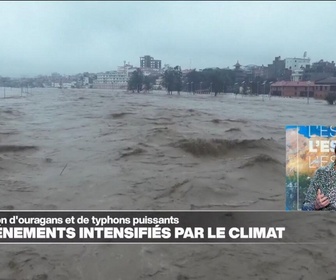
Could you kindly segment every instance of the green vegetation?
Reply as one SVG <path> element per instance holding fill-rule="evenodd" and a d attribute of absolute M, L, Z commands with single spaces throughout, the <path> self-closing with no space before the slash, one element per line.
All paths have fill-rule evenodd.
<path fill-rule="evenodd" d="M 179 95 L 182 89 L 182 74 L 181 67 L 179 66 L 175 66 L 174 68 L 170 67 L 164 71 L 162 84 L 167 90 L 168 94 L 172 94 L 173 91 L 177 91 Z"/>
<path fill-rule="evenodd" d="M 128 82 L 128 90 L 132 90 L 134 93 L 134 90 L 137 90 L 138 94 L 142 89 L 144 80 L 144 76 L 141 70 L 139 69 L 138 69 L 132 73 L 130 78 Z"/>
<path fill-rule="evenodd" d="M 225 92 L 233 86 L 235 78 L 234 71 L 227 69 L 211 68 L 207 68 L 199 72 L 194 70 L 188 73 L 184 82 L 185 84 L 184 88 L 188 91 L 193 91 L 191 92 L 206 90 L 206 89 L 210 92 L 214 92 L 216 97 L 219 92 Z"/>
<path fill-rule="evenodd" d="M 158 79 L 158 76 L 155 76 L 151 75 L 149 76 L 144 76 L 143 83 L 143 88 L 147 91 L 151 90 L 155 84 L 157 79 Z"/>
<path fill-rule="evenodd" d="M 336 92 L 328 92 L 327 97 L 326 95 L 325 100 L 329 103 L 327 104 L 333 105 L 335 103 L 336 99 Z"/>

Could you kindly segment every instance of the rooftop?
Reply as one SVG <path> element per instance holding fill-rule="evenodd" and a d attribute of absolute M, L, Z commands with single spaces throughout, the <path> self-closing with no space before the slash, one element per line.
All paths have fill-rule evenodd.
<path fill-rule="evenodd" d="M 313 86 L 314 84 L 314 82 L 304 81 L 278 81 L 280 82 L 276 82 L 271 85 L 274 86 L 280 86 L 284 87 L 288 86 L 292 87 L 293 86 Z"/>
<path fill-rule="evenodd" d="M 336 77 L 329 77 L 324 79 L 314 82 L 317 84 L 336 84 Z"/>

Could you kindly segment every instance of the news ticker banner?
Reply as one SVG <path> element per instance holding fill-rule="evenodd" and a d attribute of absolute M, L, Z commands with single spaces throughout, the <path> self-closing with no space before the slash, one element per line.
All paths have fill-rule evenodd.
<path fill-rule="evenodd" d="M 247 211 L 232 212 L 222 211 L 15 211 L 0 211 L 0 244 L 29 243 L 39 244 L 82 243 L 225 243 L 333 243 L 336 230 L 330 225 L 335 225 L 335 215 L 331 212 L 313 212 Z"/>

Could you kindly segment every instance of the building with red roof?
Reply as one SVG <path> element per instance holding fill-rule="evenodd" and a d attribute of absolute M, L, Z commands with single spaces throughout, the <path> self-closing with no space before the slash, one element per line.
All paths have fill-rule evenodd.
<path fill-rule="evenodd" d="M 314 97 L 314 89 L 315 85 L 314 82 L 306 81 L 280 81 L 273 83 L 271 86 L 271 93 L 269 93 L 273 96 L 294 97 L 307 97 L 309 91 L 309 97 Z"/>
<path fill-rule="evenodd" d="M 330 92 L 335 94 L 336 92 L 336 77 L 328 77 L 328 78 L 315 81 L 315 91 L 314 97 L 318 99 L 325 99 L 326 95 Z"/>

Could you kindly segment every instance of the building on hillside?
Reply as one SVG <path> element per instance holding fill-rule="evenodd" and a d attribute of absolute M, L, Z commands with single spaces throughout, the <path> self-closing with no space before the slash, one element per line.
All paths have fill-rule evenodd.
<path fill-rule="evenodd" d="M 272 96 L 293 97 L 307 97 L 309 91 L 309 97 L 314 97 L 314 90 L 315 86 L 314 82 L 306 81 L 279 81 L 272 84 L 271 83 L 271 88 L 270 95 Z"/>

